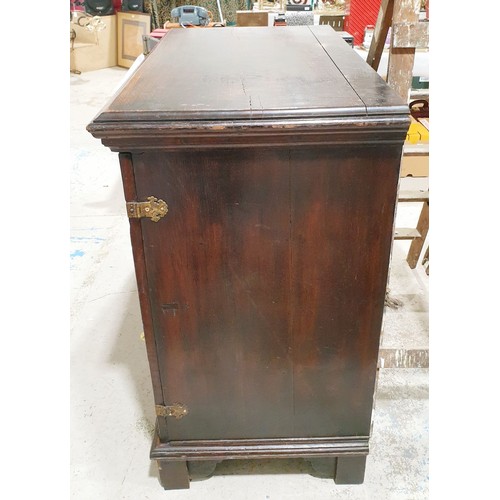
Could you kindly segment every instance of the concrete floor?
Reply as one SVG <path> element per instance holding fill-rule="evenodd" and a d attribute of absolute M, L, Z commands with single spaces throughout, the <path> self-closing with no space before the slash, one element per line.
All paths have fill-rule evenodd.
<path fill-rule="evenodd" d="M 71 282 L 71 498 L 75 500 L 160 499 L 323 499 L 416 500 L 428 498 L 428 370 L 417 368 L 385 368 L 380 370 L 375 406 L 371 444 L 364 485 L 339 487 L 331 480 L 312 477 L 307 463 L 297 460 L 222 462 L 211 479 L 193 482 L 190 490 L 164 492 L 158 483 L 156 466 L 148 457 L 154 420 L 153 401 L 144 343 L 141 337 L 142 329 L 124 201 L 117 157 L 85 131 L 86 126 L 126 76 L 127 71 L 120 68 L 110 68 L 71 76 Z M 409 270 L 404 260 L 407 244 L 396 241 L 393 251 L 390 283 L 391 293 L 404 303 L 400 309 L 386 311 L 382 348 L 428 348 L 428 299 L 425 279 Z M 403 205 L 398 208 L 397 225 L 410 227 L 415 224 L 420 209 L 414 205 Z M 426 181 L 406 179 L 402 181 L 402 188 L 424 186 Z"/>

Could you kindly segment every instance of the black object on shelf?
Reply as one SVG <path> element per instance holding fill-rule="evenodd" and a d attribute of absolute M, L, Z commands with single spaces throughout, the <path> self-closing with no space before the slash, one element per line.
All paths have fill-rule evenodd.
<path fill-rule="evenodd" d="M 346 43 L 347 43 L 352 47 L 354 47 L 354 36 L 349 33 L 345 31 L 340 31 L 339 33 L 342 37 Z"/>
<path fill-rule="evenodd" d="M 144 10 L 144 4 L 143 0 L 122 0 L 122 10 L 123 12 L 132 11 L 143 12 Z"/>
<path fill-rule="evenodd" d="M 115 12 L 112 0 L 85 0 L 85 11 L 89 14 L 95 16 L 113 15 Z"/>

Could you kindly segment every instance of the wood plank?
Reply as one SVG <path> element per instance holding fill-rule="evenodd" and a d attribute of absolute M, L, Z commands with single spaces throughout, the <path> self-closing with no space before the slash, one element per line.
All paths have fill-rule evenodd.
<path fill-rule="evenodd" d="M 391 48 L 389 54 L 387 82 L 403 99 L 405 102 L 409 102 L 414 62 L 415 48 L 400 48 L 394 47 L 391 39 Z M 395 0 L 393 16 L 393 25 L 400 23 L 414 23 L 418 22 L 421 0 Z M 393 40 L 394 34 L 391 37 Z"/>
<path fill-rule="evenodd" d="M 380 363 L 379 361 L 380 368 L 429 368 L 429 349 L 399 349 L 381 348 L 379 355 Z"/>
<path fill-rule="evenodd" d="M 429 202 L 424 203 L 417 225 L 417 229 L 420 234 L 415 240 L 413 240 L 408 253 L 407 261 L 411 269 L 415 269 L 421 252 L 423 248 L 424 242 L 427 236 L 429 224 Z"/>
<path fill-rule="evenodd" d="M 396 228 L 394 234 L 394 239 L 397 240 L 412 240 L 421 236 L 420 232 L 417 229 L 413 228 Z"/>
<path fill-rule="evenodd" d="M 377 357 L 386 286 L 390 244 L 392 240 L 392 215 L 394 207 L 400 157 L 397 149 L 384 146 L 383 151 L 372 148 L 357 148 L 355 160 L 349 148 L 326 150 L 304 149 L 291 152 L 292 177 L 290 182 L 292 199 L 290 253 L 292 271 L 291 328 L 293 332 L 294 372 L 294 400 L 295 430 L 298 436 L 314 432 L 318 435 L 362 435 L 369 432 L 371 412 L 365 401 L 373 397 L 374 379 L 369 364 Z M 345 368 L 351 366 L 360 367 L 358 371 Z M 353 183 L 361 175 L 364 182 Z M 371 296 L 370 304 L 364 299 Z"/>
<path fill-rule="evenodd" d="M 429 190 L 421 190 L 415 191 L 405 190 L 403 191 L 399 191 L 398 200 L 400 202 L 424 202 L 429 200 Z"/>
<path fill-rule="evenodd" d="M 403 148 L 403 154 L 406 155 L 416 156 L 419 155 L 429 155 L 429 143 L 420 143 L 412 144 L 408 142 L 405 142 Z"/>
<path fill-rule="evenodd" d="M 393 60 L 389 63 L 388 80 L 387 80 L 389 84 L 401 97 L 407 101 L 409 100 L 409 93 L 411 86 L 415 49 L 413 48 L 408 48 L 402 49 L 392 48 L 389 56 Z"/>
<path fill-rule="evenodd" d="M 325 24 L 329 25 L 336 31 L 340 32 L 344 30 L 344 25 L 345 15 L 319 15 L 319 25 L 325 25 Z"/>
<path fill-rule="evenodd" d="M 391 26 L 394 6 L 394 0 L 383 0 L 380 8 L 368 54 L 366 62 L 377 72 L 380 62 L 381 56 L 383 52 L 386 38 L 387 38 L 389 27 Z"/>
<path fill-rule="evenodd" d="M 429 90 L 428 88 L 426 89 L 411 89 L 410 94 L 410 100 L 412 101 L 422 99 L 429 101 Z"/>
<path fill-rule="evenodd" d="M 366 106 L 366 114 L 395 113 L 405 113 L 408 109 L 407 101 L 402 102 L 398 94 L 388 87 L 380 75 L 364 62 L 362 58 L 352 59 L 352 49 L 342 38 L 339 33 L 335 33 L 327 26 L 315 26 L 309 27 L 321 45 L 339 69 Z"/>
<path fill-rule="evenodd" d="M 427 48 L 429 43 L 429 22 L 423 22 L 411 23 L 405 22 L 403 23 L 399 23 L 393 24 L 392 46 L 396 48 Z"/>

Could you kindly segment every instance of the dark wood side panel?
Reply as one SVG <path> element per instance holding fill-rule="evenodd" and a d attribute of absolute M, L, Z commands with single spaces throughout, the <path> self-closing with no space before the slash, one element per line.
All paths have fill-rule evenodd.
<path fill-rule="evenodd" d="M 169 439 L 213 439 L 287 437 L 293 433 L 291 359 L 289 333 L 289 160 L 287 152 L 246 150 L 237 152 L 226 150 L 200 153 L 149 153 L 133 156 L 138 199 L 145 199 L 151 195 L 164 199 L 169 205 L 169 213 L 157 223 L 142 219 L 142 226 L 153 317 L 166 405 L 178 402 L 188 406 L 189 413 L 181 419 L 169 418 Z"/>
<path fill-rule="evenodd" d="M 147 354 L 150 368 L 155 404 L 159 405 L 163 405 L 163 396 L 156 347 L 156 341 L 154 335 L 148 291 L 148 284 L 143 245 L 141 225 L 139 219 L 129 219 L 130 223 L 130 232 L 139 298 L 146 345 Z M 136 200 L 136 188 L 132 160 L 132 155 L 125 153 L 119 153 L 119 159 L 126 202 Z M 164 426 L 162 425 L 160 430 L 163 435 L 164 432 Z"/>
<path fill-rule="evenodd" d="M 291 251 L 292 289 L 291 301 L 294 363 L 294 407 L 296 436 L 309 436 L 369 435 L 379 341 L 392 236 L 393 220 L 401 148 L 389 146 L 385 148 L 350 148 L 326 150 L 315 149 L 291 152 L 292 174 L 291 180 L 292 218 Z"/>

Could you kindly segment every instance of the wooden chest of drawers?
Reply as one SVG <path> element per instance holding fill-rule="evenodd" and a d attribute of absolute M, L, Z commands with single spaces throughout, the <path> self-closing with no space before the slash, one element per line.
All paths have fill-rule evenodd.
<path fill-rule="evenodd" d="M 362 483 L 368 449 L 379 346 L 402 146 L 409 123 L 408 108 L 376 73 L 328 26 L 275 28 L 232 28 L 171 30 L 127 82 L 88 126 L 88 130 L 119 155 L 131 232 L 132 247 L 157 414 L 157 435 L 150 456 L 158 462 L 164 488 L 188 488 L 190 474 L 209 474 L 219 460 L 244 458 L 301 457 L 338 483 Z"/>

